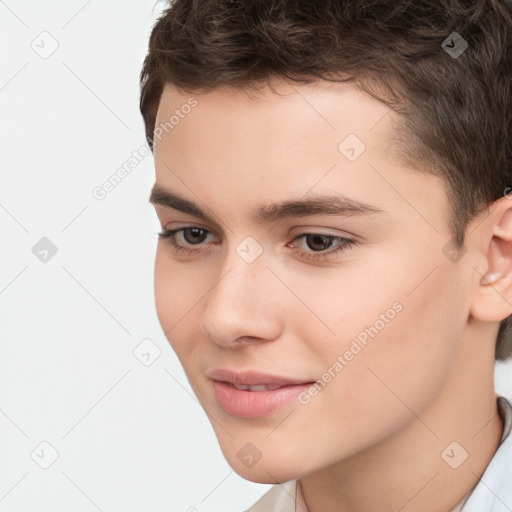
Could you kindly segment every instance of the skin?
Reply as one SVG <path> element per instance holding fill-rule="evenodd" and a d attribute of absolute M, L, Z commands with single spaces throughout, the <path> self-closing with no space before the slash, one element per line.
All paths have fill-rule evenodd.
<path fill-rule="evenodd" d="M 210 233 L 196 244 L 178 233 L 176 243 L 197 250 L 195 255 L 175 253 L 168 240 L 159 239 L 155 264 L 155 297 L 158 319 L 216 433 L 223 455 L 238 474 L 253 482 L 274 483 L 298 479 L 309 511 L 445 512 L 455 506 L 475 483 L 495 453 L 503 427 L 497 411 L 493 379 L 495 342 L 500 320 L 512 313 L 511 269 L 512 201 L 502 197 L 470 224 L 462 258 L 452 262 L 443 249 L 451 238 L 447 222 L 449 207 L 444 181 L 402 161 L 392 139 L 401 121 L 397 114 L 353 85 L 318 82 L 300 86 L 276 80 L 273 93 L 266 85 L 258 94 L 247 95 L 243 90 L 223 86 L 205 94 L 190 94 L 166 84 L 155 122 L 160 125 L 193 96 L 199 103 L 171 130 L 155 141 L 156 183 L 197 203 L 215 219 L 215 224 L 158 204 L 154 205 L 162 229 L 200 227 Z M 248 419 L 230 415 L 219 406 L 206 372 L 214 368 L 250 370 L 313 381 L 320 379 L 364 328 L 374 324 L 396 301 L 403 307 L 325 387 L 305 405 L 295 401 L 264 418 Z M 313 216 L 285 219 L 269 225 L 252 222 L 248 214 L 258 205 L 325 192 L 335 192 L 376 207 L 384 212 L 362 216 Z M 336 249 L 338 241 L 315 247 L 314 240 L 296 237 L 307 232 L 354 238 L 358 243 L 322 262 L 299 254 L 300 248 L 311 255 Z M 337 148 L 349 132 L 356 135 L 367 147 L 355 161 L 349 161 Z M 255 239 L 264 252 L 250 265 L 235 250 L 248 235 Z M 457 469 L 450 467 L 440 454 L 455 440 L 469 455 Z M 254 444 L 263 456 L 252 468 L 246 467 L 236 454 L 248 441 Z M 485 276 L 498 272 L 503 277 L 489 285 Z M 457 447 L 453 457 L 463 457 Z"/>

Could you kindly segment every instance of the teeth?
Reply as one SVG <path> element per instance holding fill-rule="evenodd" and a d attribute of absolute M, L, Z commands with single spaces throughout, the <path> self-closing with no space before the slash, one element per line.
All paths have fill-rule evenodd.
<path fill-rule="evenodd" d="M 263 385 L 255 385 L 253 386 L 249 386 L 249 390 L 252 391 L 262 391 L 270 389 L 267 386 Z"/>
<path fill-rule="evenodd" d="M 272 390 L 280 388 L 282 386 L 277 386 L 257 385 L 250 386 L 246 385 L 233 384 L 234 387 L 239 390 L 250 391 L 255 391 L 255 392 L 259 391 Z"/>

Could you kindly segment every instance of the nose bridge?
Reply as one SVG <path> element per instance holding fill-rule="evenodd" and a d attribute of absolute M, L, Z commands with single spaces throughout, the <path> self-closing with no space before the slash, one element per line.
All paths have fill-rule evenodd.
<path fill-rule="evenodd" d="M 263 246 L 252 236 L 247 236 L 238 244 L 229 246 L 222 267 L 221 278 L 216 287 L 220 295 L 228 294 L 227 296 L 234 294 L 233 298 L 244 302 L 246 298 L 250 298 L 263 281 L 268 281 L 268 270 L 266 266 L 268 259 Z"/>
<path fill-rule="evenodd" d="M 270 338 L 276 336 L 277 320 L 275 299 L 277 294 L 271 292 L 272 274 L 266 266 L 267 260 L 263 247 L 252 237 L 247 237 L 234 247 L 229 248 L 219 272 L 218 279 L 206 297 L 206 306 L 203 312 L 203 329 L 210 338 L 221 344 L 229 344 L 241 337 Z"/>

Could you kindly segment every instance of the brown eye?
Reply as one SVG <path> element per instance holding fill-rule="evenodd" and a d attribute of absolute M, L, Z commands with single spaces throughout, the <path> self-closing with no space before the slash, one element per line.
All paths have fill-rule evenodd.
<path fill-rule="evenodd" d="M 297 248 L 296 251 L 302 257 L 313 260 L 327 260 L 339 253 L 345 252 L 358 245 L 355 240 L 339 236 L 314 233 L 303 233 L 295 238 L 295 240 L 305 239 L 308 249 Z M 325 251 L 334 245 L 335 248 L 329 251 Z"/>
<path fill-rule="evenodd" d="M 203 229 L 195 227 L 190 228 L 185 228 L 181 230 L 183 234 L 183 238 L 187 243 L 194 244 L 202 243 L 206 237 L 207 231 Z"/>
<path fill-rule="evenodd" d="M 306 234 L 304 238 L 308 247 L 316 251 L 322 251 L 328 249 L 332 244 L 334 240 L 334 237 L 330 237 L 325 235 L 317 234 Z"/>

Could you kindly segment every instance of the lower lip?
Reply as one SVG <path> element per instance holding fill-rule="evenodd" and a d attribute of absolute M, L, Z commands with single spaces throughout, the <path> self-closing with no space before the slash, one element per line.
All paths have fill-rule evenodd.
<path fill-rule="evenodd" d="M 246 418 L 257 418 L 267 416 L 292 400 L 296 399 L 297 395 L 311 387 L 312 383 L 296 385 L 289 385 L 275 390 L 253 391 L 240 390 L 225 382 L 213 381 L 213 387 L 218 401 L 223 409 L 230 414 L 236 416 Z"/>

